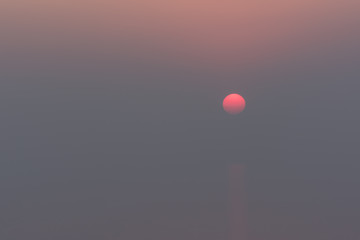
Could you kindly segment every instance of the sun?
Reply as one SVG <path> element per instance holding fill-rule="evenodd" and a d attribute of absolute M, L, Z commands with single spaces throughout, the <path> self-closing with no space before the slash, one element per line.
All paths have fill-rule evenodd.
<path fill-rule="evenodd" d="M 240 113 L 244 111 L 246 105 L 246 101 L 245 100 L 241 95 L 235 93 L 227 95 L 223 101 L 223 109 L 228 113 L 232 115 L 235 115 Z"/>

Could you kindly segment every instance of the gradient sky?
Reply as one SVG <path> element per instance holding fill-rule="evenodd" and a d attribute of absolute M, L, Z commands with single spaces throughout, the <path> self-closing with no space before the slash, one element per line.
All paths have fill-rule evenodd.
<path fill-rule="evenodd" d="M 242 1 L 166 0 L 87 0 L 0 0 L 0 108 L 1 112 L 0 159 L 0 239 L 24 240 L 79 240 L 208 239 L 226 239 L 228 233 L 227 198 L 227 168 L 233 162 L 245 164 L 250 240 L 356 239 L 360 237 L 359 176 L 360 100 L 360 2 L 356 0 L 331 1 L 327 0 L 246 0 Z M 240 116 L 228 116 L 221 108 L 223 97 L 232 92 L 241 93 L 247 101 L 247 109 Z"/>

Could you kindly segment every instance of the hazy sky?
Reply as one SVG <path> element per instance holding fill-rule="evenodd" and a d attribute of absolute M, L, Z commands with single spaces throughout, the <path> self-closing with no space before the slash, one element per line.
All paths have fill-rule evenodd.
<path fill-rule="evenodd" d="M 228 234 L 227 195 L 228 165 L 237 162 L 245 163 L 250 240 L 300 240 L 359 239 L 360 135 L 360 2 L 356 0 L 333 1 L 329 0 L 246 0 L 242 1 L 166 0 L 91 0 L 0 0 L 0 108 L 1 112 L 0 159 L 0 239 L 28 240 L 87 240 L 202 239 L 213 240 L 226 239 Z M 229 116 L 221 108 L 222 99 L 231 92 L 241 93 L 247 101 L 247 108 L 240 116 Z"/>

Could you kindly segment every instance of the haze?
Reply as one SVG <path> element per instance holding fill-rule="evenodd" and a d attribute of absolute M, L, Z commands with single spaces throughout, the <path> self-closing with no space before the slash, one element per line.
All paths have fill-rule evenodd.
<path fill-rule="evenodd" d="M 360 235 L 358 224 L 360 216 L 359 200 L 360 168 L 359 140 L 360 38 L 360 2 L 355 0 L 333 1 L 318 0 L 216 1 L 181 1 L 99 0 L 89 1 L 1 0 L 0 5 L 0 108 L 1 112 L 0 159 L 0 188 L 2 192 L 0 203 L 0 239 L 29 240 L 126 239 L 130 240 L 161 239 L 226 239 L 228 233 L 227 198 L 227 171 L 229 163 L 243 163 L 246 167 L 246 183 L 249 218 L 249 240 L 358 239 Z M 234 92 L 241 94 L 247 101 L 246 111 L 235 117 L 224 113 L 221 106 L 224 96 Z"/>

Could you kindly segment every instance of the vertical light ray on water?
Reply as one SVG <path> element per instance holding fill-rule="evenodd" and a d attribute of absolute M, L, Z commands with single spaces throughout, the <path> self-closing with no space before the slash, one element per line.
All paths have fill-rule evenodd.
<path fill-rule="evenodd" d="M 247 230 L 246 211 L 246 198 L 244 178 L 245 172 L 245 166 L 242 164 L 233 164 L 229 166 L 229 240 L 248 240 Z"/>

